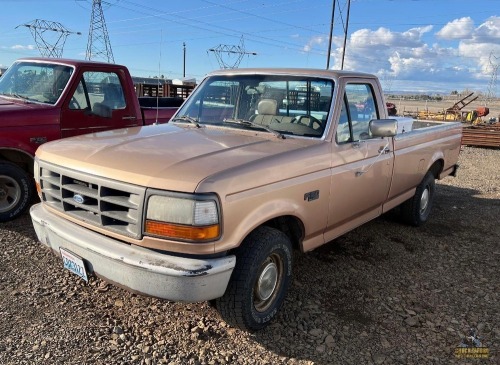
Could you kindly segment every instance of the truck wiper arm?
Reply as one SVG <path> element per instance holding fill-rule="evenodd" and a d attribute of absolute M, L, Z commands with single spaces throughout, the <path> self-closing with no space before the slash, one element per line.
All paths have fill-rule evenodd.
<path fill-rule="evenodd" d="M 21 95 L 17 93 L 10 93 L 6 94 L 2 93 L 2 95 L 8 96 L 23 100 L 29 103 L 31 102 L 31 99 L 25 96 Z"/>
<path fill-rule="evenodd" d="M 284 139 L 285 139 L 285 136 L 281 133 L 267 126 L 255 123 L 251 121 L 242 119 L 236 119 L 226 118 L 222 121 L 225 123 L 229 123 L 238 124 L 249 126 L 260 129 L 263 129 L 273 134 L 279 138 Z"/>
<path fill-rule="evenodd" d="M 201 128 L 200 124 L 198 122 L 195 118 L 185 115 L 181 116 L 178 116 L 171 119 L 171 122 L 180 121 L 188 122 L 195 125 L 197 128 Z"/>

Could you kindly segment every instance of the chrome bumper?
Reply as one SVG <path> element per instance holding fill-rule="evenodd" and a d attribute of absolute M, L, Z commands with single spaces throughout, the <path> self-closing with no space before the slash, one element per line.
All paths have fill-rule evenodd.
<path fill-rule="evenodd" d="M 30 213 L 37 236 L 42 243 L 51 248 L 59 255 L 59 247 L 64 248 L 83 258 L 88 272 L 96 274 L 106 280 L 134 292 L 174 301 L 196 302 L 214 299 L 223 296 L 236 262 L 235 256 L 231 255 L 220 258 L 210 259 L 198 259 L 178 257 L 159 253 L 142 247 L 126 244 L 106 236 L 97 233 L 65 220 L 44 208 L 43 204 L 39 203 L 31 207 Z"/>

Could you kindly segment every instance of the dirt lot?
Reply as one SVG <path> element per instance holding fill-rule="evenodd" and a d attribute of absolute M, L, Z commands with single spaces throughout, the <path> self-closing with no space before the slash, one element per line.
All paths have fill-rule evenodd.
<path fill-rule="evenodd" d="M 228 327 L 208 303 L 182 304 L 137 296 L 94 279 L 88 285 L 62 268 L 62 261 L 37 242 L 28 214 L 13 222 L 0 224 L 0 364 L 345 364 L 500 364 L 500 150 L 465 148 L 460 157 L 461 168 L 457 178 L 448 178 L 439 183 L 433 212 L 430 221 L 420 229 L 401 225 L 392 215 L 384 216 L 308 254 L 295 256 L 293 285 L 283 309 L 270 327 L 258 333 L 250 334 Z M 473 360 L 456 359 L 453 351 L 473 327 L 490 354 L 488 359 Z"/>

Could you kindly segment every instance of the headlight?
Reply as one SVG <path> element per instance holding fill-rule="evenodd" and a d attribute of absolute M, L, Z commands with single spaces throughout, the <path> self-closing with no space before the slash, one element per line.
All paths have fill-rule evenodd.
<path fill-rule="evenodd" d="M 149 197 L 147 202 L 145 228 L 145 233 L 156 236 L 192 241 L 208 241 L 217 239 L 220 235 L 219 210 L 216 197 L 211 195 L 205 196 L 176 194 L 172 196 L 159 195 L 152 193 Z"/>

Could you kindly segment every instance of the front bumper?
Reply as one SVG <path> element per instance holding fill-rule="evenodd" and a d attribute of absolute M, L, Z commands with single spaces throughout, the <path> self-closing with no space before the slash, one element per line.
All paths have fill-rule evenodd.
<path fill-rule="evenodd" d="M 37 236 L 42 243 L 51 248 L 59 255 L 60 246 L 82 257 L 89 273 L 94 273 L 105 280 L 134 292 L 174 301 L 196 302 L 214 299 L 223 296 L 236 262 L 235 256 L 231 255 L 220 258 L 210 259 L 202 259 L 184 258 L 160 253 L 141 247 L 124 243 L 92 231 L 64 219 L 52 213 L 40 203 L 31 207 L 30 213 Z"/>

